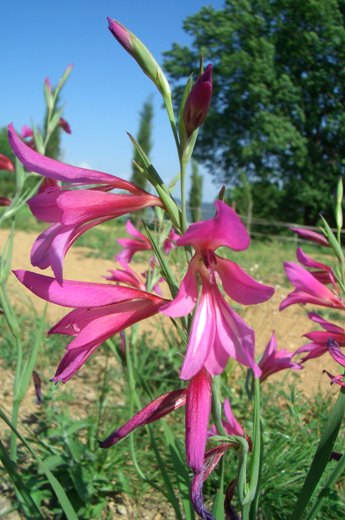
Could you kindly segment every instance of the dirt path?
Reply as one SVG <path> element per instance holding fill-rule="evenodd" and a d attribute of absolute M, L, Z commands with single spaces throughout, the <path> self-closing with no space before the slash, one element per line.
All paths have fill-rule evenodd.
<path fill-rule="evenodd" d="M 247 307 L 244 313 L 244 319 L 256 330 L 257 346 L 257 351 L 262 352 L 270 337 L 272 330 L 276 331 L 278 347 L 293 350 L 304 343 L 302 335 L 313 328 L 307 318 L 305 309 L 297 306 L 290 307 L 280 314 L 278 310 L 279 303 L 290 290 L 277 286 L 275 295 L 270 301 L 258 306 Z M 114 267 L 114 262 L 86 256 L 87 248 L 72 247 L 66 257 L 64 267 L 64 275 L 66 279 L 100 282 L 104 282 L 103 277 L 107 270 Z M 308 397 L 320 389 L 325 392 L 336 394 L 339 389 L 330 387 L 328 377 L 322 374 L 324 367 L 332 372 L 338 370 L 334 362 L 326 356 L 306 363 L 306 368 L 300 372 L 298 386 Z M 27 269 L 39 271 L 31 266 L 29 258 L 29 253 L 36 234 L 18 231 L 15 238 L 12 264 L 14 269 Z M 44 306 L 44 302 L 27 291 L 23 289 L 13 276 L 9 284 L 9 292 L 17 302 L 30 300 L 37 310 L 41 311 Z M 53 324 L 66 313 L 66 309 L 49 303 L 48 310 L 48 320 Z M 281 374 L 270 377 L 270 381 L 281 385 Z M 8 232 L 0 231 L 0 243 L 2 246 Z M 154 320 L 143 326 L 151 328 Z M 159 343 L 159 335 L 155 332 L 157 342 Z M 51 275 L 50 271 L 46 270 L 44 274 Z M 264 281 L 269 283 L 269 279 Z"/>

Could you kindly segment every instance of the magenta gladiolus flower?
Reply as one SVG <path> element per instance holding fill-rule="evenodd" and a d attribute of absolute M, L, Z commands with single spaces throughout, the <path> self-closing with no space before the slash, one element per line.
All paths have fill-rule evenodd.
<path fill-rule="evenodd" d="M 58 281 L 62 282 L 62 268 L 63 258 L 72 244 L 80 235 L 98 224 L 133 211 L 139 210 L 149 206 L 163 206 L 159 198 L 144 191 L 126 180 L 101 172 L 70 166 L 41 155 L 28 147 L 19 139 L 12 125 L 9 125 L 9 140 L 14 152 L 28 170 L 37 172 L 45 176 L 69 184 L 60 188 L 48 190 L 33 197 L 28 203 L 33 214 L 39 219 L 53 224 L 38 237 L 31 251 L 31 260 L 32 264 L 42 269 L 51 266 Z M 116 188 L 126 190 L 129 194 L 116 194 L 108 192 Z M 70 190 L 74 186 L 80 187 L 84 185 L 94 185 L 89 189 Z"/>
<path fill-rule="evenodd" d="M 6 156 L 0 153 L 0 170 L 13 171 L 14 171 L 14 166 L 11 160 Z"/>
<path fill-rule="evenodd" d="M 325 285 L 328 284 L 332 284 L 337 291 L 336 280 L 333 271 L 331 267 L 325 264 L 316 261 L 311 257 L 303 252 L 302 248 L 297 248 L 296 255 L 299 262 L 306 267 L 311 269 L 309 272 L 321 283 Z"/>
<path fill-rule="evenodd" d="M 212 66 L 210 63 L 202 74 L 201 74 L 191 90 L 184 107 L 183 116 L 183 120 L 186 131 L 187 137 L 190 137 L 193 132 L 203 123 L 207 115 L 212 96 Z"/>
<path fill-rule="evenodd" d="M 237 251 L 248 248 L 250 239 L 244 226 L 234 210 L 218 199 L 215 204 L 217 210 L 214 218 L 192 224 L 177 241 L 177 246 L 194 246 L 195 254 L 190 263 L 186 274 L 180 285 L 179 291 L 174 300 L 162 308 L 161 312 L 172 317 L 179 317 L 190 313 L 197 304 L 197 308 L 193 320 L 187 352 L 181 372 L 181 379 L 189 379 L 195 375 L 204 367 L 212 376 L 221 373 L 225 367 L 229 357 L 252 369 L 258 378 L 261 372 L 254 359 L 254 332 L 226 302 L 217 285 L 217 279 L 221 280 L 224 290 L 233 300 L 244 305 L 260 303 L 270 298 L 274 292 L 273 288 L 257 282 L 235 263 L 216 254 L 215 250 L 223 245 Z M 202 287 L 200 297 L 198 302 L 198 291 L 197 276 L 200 277 Z"/>
<path fill-rule="evenodd" d="M 100 345 L 110 337 L 139 321 L 147 318 L 157 313 L 166 300 L 150 293 L 132 288 L 114 285 L 72 281 L 64 281 L 60 284 L 53 278 L 27 271 L 15 271 L 18 280 L 35 294 L 45 300 L 62 306 L 75 307 L 50 330 L 49 334 L 59 333 L 75 337 L 66 347 L 67 351 L 60 363 L 53 380 L 65 382 L 72 377 Z"/>
<path fill-rule="evenodd" d="M 108 270 L 111 274 L 104 278 L 108 280 L 119 283 L 123 283 L 132 287 L 145 291 L 146 287 L 145 283 L 147 278 L 147 271 L 140 275 L 133 270 L 126 262 L 121 261 L 120 263 L 123 269 Z M 159 284 L 165 280 L 160 277 L 158 281 L 152 286 L 152 290 L 159 295 L 163 294 L 160 289 Z"/>
<path fill-rule="evenodd" d="M 345 356 L 341 350 L 337 342 L 333 339 L 329 337 L 328 344 L 328 350 L 333 359 L 343 367 L 345 367 Z M 323 373 L 327 374 L 331 381 L 331 385 L 336 384 L 342 387 L 345 387 L 345 374 L 340 374 L 335 376 L 326 370 L 323 370 Z"/>
<path fill-rule="evenodd" d="M 294 232 L 303 239 L 311 241 L 327 247 L 329 247 L 329 244 L 327 238 L 323 235 L 314 231 L 308 229 L 291 227 L 290 230 Z"/>
<path fill-rule="evenodd" d="M 297 264 L 290 262 L 286 262 L 284 265 L 287 276 L 291 284 L 295 286 L 295 290 L 288 295 L 281 303 L 279 309 L 282 310 L 291 305 L 297 303 L 308 304 L 306 303 L 335 308 L 340 308 L 344 309 L 345 305 L 342 299 L 322 283 L 315 278 L 315 276 Z"/>
<path fill-rule="evenodd" d="M 344 328 L 338 326 L 324 319 L 316 313 L 309 313 L 308 316 L 312 321 L 319 324 L 325 331 L 312 331 L 303 335 L 311 341 L 304 345 L 297 350 L 295 354 L 307 353 L 308 354 L 300 360 L 305 363 L 307 360 L 319 357 L 328 351 L 328 340 L 331 339 L 336 341 L 340 346 L 345 346 L 345 333 Z"/>
<path fill-rule="evenodd" d="M 152 246 L 148 238 L 144 235 L 128 220 L 126 224 L 126 230 L 128 234 L 133 236 L 135 238 L 120 238 L 116 241 L 123 247 L 123 250 L 114 258 L 121 263 L 130 263 L 135 253 L 139 251 L 152 250 Z"/>
<path fill-rule="evenodd" d="M 262 371 L 260 379 L 261 383 L 268 377 L 274 373 L 286 369 L 298 370 L 303 369 L 303 366 L 296 362 L 291 361 L 292 357 L 296 354 L 294 352 L 290 352 L 284 349 L 278 351 L 275 333 L 273 332 L 270 340 L 259 363 L 259 366 Z"/>

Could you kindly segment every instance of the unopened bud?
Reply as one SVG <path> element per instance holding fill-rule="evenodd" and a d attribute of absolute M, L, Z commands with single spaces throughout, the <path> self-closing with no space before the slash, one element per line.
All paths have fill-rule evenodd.
<path fill-rule="evenodd" d="M 134 34 L 129 31 L 120 23 L 108 17 L 109 29 L 112 34 L 123 47 L 137 62 L 144 72 L 154 83 L 164 98 L 165 96 L 171 96 L 171 92 L 169 84 L 162 70 L 150 52 L 145 46 Z"/>
<path fill-rule="evenodd" d="M 203 74 L 201 74 L 191 90 L 186 102 L 183 113 L 183 119 L 186 131 L 188 137 L 203 123 L 207 115 L 212 95 L 212 65 L 208 65 Z"/>

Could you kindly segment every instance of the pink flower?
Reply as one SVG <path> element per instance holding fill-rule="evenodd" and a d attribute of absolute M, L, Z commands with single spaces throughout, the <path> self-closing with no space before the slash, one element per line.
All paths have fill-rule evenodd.
<path fill-rule="evenodd" d="M 28 170 L 68 184 L 56 189 L 53 188 L 37 195 L 28 201 L 31 210 L 36 218 L 53 224 L 38 237 L 31 251 L 31 260 L 32 264 L 42 269 L 51 266 L 57 279 L 62 281 L 62 268 L 63 258 L 72 244 L 80 235 L 98 224 L 133 211 L 139 210 L 149 206 L 163 206 L 159 198 L 144 191 L 126 180 L 101 172 L 71 166 L 41 155 L 28 147 L 19 139 L 12 125 L 9 125 L 9 140 L 14 152 Z M 109 193 L 115 188 L 126 190 L 129 194 L 119 194 Z M 85 185 L 95 185 L 89 189 L 71 190 L 73 186 L 81 187 Z"/>
<path fill-rule="evenodd" d="M 291 227 L 290 230 L 294 232 L 300 236 L 302 238 L 306 240 L 309 240 L 324 246 L 329 247 L 329 244 L 327 238 L 323 235 L 314 231 L 308 229 Z"/>
<path fill-rule="evenodd" d="M 195 375 L 204 367 L 212 376 L 221 373 L 225 367 L 229 357 L 252 369 L 258 378 L 261 372 L 254 359 L 254 332 L 226 302 L 217 285 L 219 277 L 226 293 L 236 302 L 247 305 L 263 302 L 272 296 L 274 289 L 257 282 L 240 268 L 237 264 L 214 253 L 217 248 L 223 246 L 239 251 L 249 247 L 249 237 L 244 226 L 232 208 L 219 200 L 215 203 L 217 211 L 214 218 L 192 224 L 177 241 L 177 245 L 194 246 L 195 254 L 190 263 L 186 274 L 180 285 L 179 291 L 174 300 L 162 308 L 161 312 L 172 317 L 179 317 L 190 313 L 197 304 L 193 321 L 186 355 L 181 372 L 181 379 L 189 379 Z M 201 294 L 198 302 L 198 292 L 197 275 L 201 280 Z"/>
<path fill-rule="evenodd" d="M 136 252 L 141 251 L 148 250 L 152 250 L 152 246 L 148 238 L 144 235 L 128 220 L 126 223 L 126 230 L 128 234 L 133 236 L 135 238 L 120 238 L 116 241 L 123 247 L 123 250 L 114 258 L 121 263 L 125 262 L 127 264 L 131 262 L 132 258 Z"/>
<path fill-rule="evenodd" d="M 203 123 L 206 118 L 211 100 L 212 94 L 212 66 L 211 64 L 206 67 L 205 71 L 201 74 L 191 90 L 184 107 L 183 116 L 183 120 L 187 135 L 189 138 L 195 130 Z"/>
<path fill-rule="evenodd" d="M 0 153 L 0 170 L 13 171 L 14 171 L 14 166 L 12 162 L 9 158 L 4 155 Z"/>
<path fill-rule="evenodd" d="M 325 331 L 312 331 L 303 335 L 311 341 L 304 345 L 297 350 L 295 354 L 308 353 L 301 361 L 306 362 L 307 360 L 319 357 L 328 351 L 328 340 L 331 339 L 336 341 L 340 346 L 345 346 L 345 333 L 344 329 L 324 319 L 316 313 L 309 313 L 308 316 L 312 321 L 319 324 Z"/>
<path fill-rule="evenodd" d="M 179 237 L 179 235 L 172 227 L 171 229 L 168 236 L 165 240 L 163 244 L 163 250 L 165 254 L 169 254 L 170 251 L 176 247 L 176 241 Z"/>
<path fill-rule="evenodd" d="M 192 378 L 187 389 L 176 390 L 163 395 L 153 401 L 134 416 L 124 425 L 115 431 L 99 444 L 103 448 L 108 448 L 115 444 L 137 428 L 157 420 L 186 404 L 186 455 L 187 463 L 194 473 L 192 488 L 192 502 L 197 512 L 199 511 L 200 495 L 202 503 L 202 487 L 203 477 L 207 477 L 220 459 L 224 451 L 224 446 L 228 448 L 230 444 L 223 445 L 223 447 L 217 447 L 217 454 L 211 456 L 211 452 L 205 454 L 207 438 L 207 431 L 211 407 L 211 376 L 203 369 Z M 208 468 L 205 470 L 205 457 L 208 462 Z M 199 475 L 199 479 L 195 480 Z"/>
<path fill-rule="evenodd" d="M 329 337 L 328 344 L 328 350 L 333 359 L 343 367 L 345 367 L 345 356 L 342 352 L 337 342 L 333 339 Z M 331 380 L 331 384 L 337 384 L 342 387 L 345 387 L 345 374 L 340 374 L 335 376 L 330 373 L 326 370 L 322 372 L 327 374 Z"/>
<path fill-rule="evenodd" d="M 133 270 L 125 261 L 119 261 L 123 269 L 109 270 L 110 274 L 111 275 L 104 278 L 108 280 L 119 283 L 123 283 L 132 287 L 142 290 L 146 291 L 146 281 L 148 274 L 148 270 L 140 275 Z M 159 284 L 163 282 L 164 280 L 161 276 L 157 281 L 152 287 L 152 291 L 156 292 L 159 296 L 162 294 Z"/>
<path fill-rule="evenodd" d="M 286 369 L 299 370 L 303 368 L 301 364 L 291 361 L 292 357 L 296 354 L 294 352 L 290 352 L 284 349 L 278 351 L 275 333 L 273 332 L 270 340 L 259 363 L 259 366 L 262 372 L 260 379 L 261 383 L 268 377 L 274 373 Z"/>
<path fill-rule="evenodd" d="M 333 271 L 331 267 L 325 264 L 316 261 L 311 257 L 304 253 L 302 249 L 299 247 L 296 252 L 297 260 L 303 265 L 311 269 L 309 272 L 321 283 L 325 285 L 328 284 L 332 284 L 337 291 L 336 280 Z"/>
<path fill-rule="evenodd" d="M 295 288 L 281 303 L 279 309 L 282 310 L 293 304 L 300 303 L 305 304 L 309 303 L 311 304 L 335 308 L 340 308 L 344 309 L 345 305 L 342 299 L 322 283 L 315 278 L 315 276 L 302 267 L 292 262 L 286 262 L 284 265 L 287 276 L 290 282 Z"/>
<path fill-rule="evenodd" d="M 35 294 L 45 300 L 62 306 L 75 307 L 50 330 L 49 334 L 59 333 L 75 337 L 66 347 L 66 353 L 59 365 L 53 380 L 65 382 L 72 377 L 101 344 L 112 336 L 139 321 L 147 318 L 157 313 L 166 300 L 150 293 L 127 287 L 105 284 L 71 281 L 64 281 L 60 284 L 53 278 L 26 271 L 15 271 L 18 280 Z"/>

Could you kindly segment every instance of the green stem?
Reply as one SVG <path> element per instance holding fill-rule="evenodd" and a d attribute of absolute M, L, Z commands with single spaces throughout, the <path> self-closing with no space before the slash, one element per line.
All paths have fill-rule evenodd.
<path fill-rule="evenodd" d="M 328 419 L 325 430 L 322 435 L 311 465 L 302 488 L 295 507 L 290 518 L 293 520 L 298 520 L 302 517 L 305 510 L 324 471 L 329 460 L 341 425 L 345 410 L 345 388 L 341 388 L 340 392 L 334 407 Z"/>
<path fill-rule="evenodd" d="M 213 420 L 218 432 L 218 434 L 226 437 L 229 435 L 224 428 L 222 421 L 221 414 L 222 416 L 222 410 L 220 398 L 220 380 L 219 376 L 214 376 L 212 383 L 212 416 Z"/>
<path fill-rule="evenodd" d="M 181 212 L 182 210 L 181 217 L 181 230 L 183 234 L 186 230 L 188 225 L 187 222 L 187 215 L 186 200 L 185 185 L 186 171 L 187 165 L 183 160 L 181 163 Z"/>

